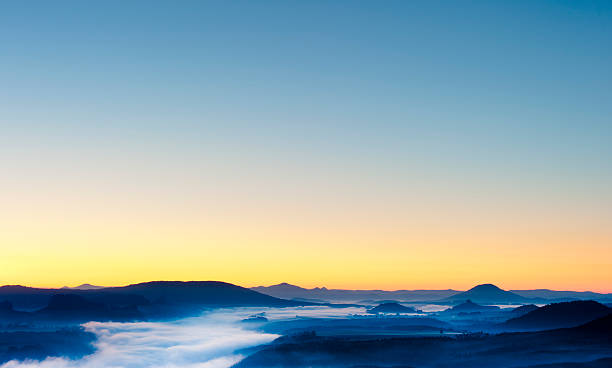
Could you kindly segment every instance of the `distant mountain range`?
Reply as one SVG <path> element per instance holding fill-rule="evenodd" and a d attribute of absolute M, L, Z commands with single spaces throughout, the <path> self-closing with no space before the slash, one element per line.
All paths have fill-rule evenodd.
<path fill-rule="evenodd" d="M 39 317 L 60 319 L 73 317 L 77 319 L 108 320 L 122 320 L 156 318 L 172 318 L 173 316 L 196 313 L 203 308 L 256 306 L 265 307 L 282 307 L 312 305 L 318 304 L 304 299 L 326 302 L 366 301 L 370 305 L 381 304 L 380 299 L 385 300 L 402 313 L 410 307 L 400 305 L 396 301 L 435 303 L 451 305 L 464 304 L 469 300 L 471 305 L 520 304 L 548 303 L 549 301 L 537 298 L 529 298 L 510 291 L 505 291 L 491 284 L 482 284 L 464 292 L 452 290 L 405 290 L 393 291 L 371 290 L 338 290 L 321 288 L 307 289 L 287 284 L 282 284 L 269 287 L 259 287 L 250 289 L 227 283 L 214 281 L 195 281 L 189 282 L 167 281 L 157 281 L 118 287 L 98 287 L 88 284 L 73 288 L 50 289 L 32 288 L 16 285 L 12 285 L 0 287 L 0 319 L 14 319 Z M 541 291 L 548 296 L 553 296 L 555 292 Z M 604 299 L 607 294 L 596 294 Z M 539 291 L 533 291 L 532 295 L 539 295 Z M 566 296 L 571 292 L 559 292 Z M 591 296 L 595 293 L 579 295 Z"/>
<path fill-rule="evenodd" d="M 612 302 L 612 293 L 605 294 L 588 291 L 579 292 L 577 291 L 558 291 L 546 289 L 535 289 L 533 290 L 510 290 L 516 294 L 528 298 L 539 298 L 551 300 L 560 299 L 570 299 L 593 300 L 599 300 L 608 301 Z"/>
<path fill-rule="evenodd" d="M 105 288 L 102 286 L 98 286 L 85 283 L 75 287 L 70 287 L 66 286 L 62 287 L 62 289 L 69 290 L 94 290 L 101 289 Z"/>
<path fill-rule="evenodd" d="M 312 305 L 313 303 L 286 300 L 259 293 L 255 291 L 228 283 L 211 281 L 176 282 L 174 281 L 156 281 L 125 286 L 104 288 L 46 289 L 32 288 L 15 285 L 0 287 L 0 319 L 11 320 L 38 320 L 42 319 L 63 320 L 141 320 L 151 316 L 169 318 L 176 315 L 193 313 L 201 310 L 201 308 L 258 306 L 263 307 L 282 307 Z"/>
<path fill-rule="evenodd" d="M 439 300 L 460 293 L 460 291 L 452 290 L 399 290 L 395 291 L 375 290 L 358 290 L 328 289 L 324 287 L 308 289 L 286 283 L 282 283 L 277 285 L 267 286 L 261 286 L 250 288 L 252 290 L 279 298 L 288 299 L 297 299 L 331 303 L 360 303 L 379 304 L 380 301 L 391 300 L 395 300 L 404 302 L 427 301 L 432 301 Z"/>
<path fill-rule="evenodd" d="M 603 294 L 591 292 L 556 291 L 546 289 L 526 290 L 503 290 L 492 284 L 482 284 L 464 292 L 450 289 L 444 290 L 398 290 L 394 291 L 376 290 L 358 290 L 328 289 L 324 287 L 308 289 L 286 283 L 276 284 L 278 285 L 253 287 L 252 290 L 272 296 L 285 299 L 306 300 L 316 302 L 378 304 L 382 301 L 413 302 L 436 302 L 450 304 L 464 303 L 468 299 L 479 304 L 508 304 L 543 303 L 588 299 L 604 302 L 612 302 L 612 294 Z"/>

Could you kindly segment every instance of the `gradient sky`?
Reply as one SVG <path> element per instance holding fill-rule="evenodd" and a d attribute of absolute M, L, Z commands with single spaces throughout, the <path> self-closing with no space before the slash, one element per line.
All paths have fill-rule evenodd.
<path fill-rule="evenodd" d="M 89 283 L 115 285 L 160 279 L 226 281 L 248 286 L 286 282 L 312 287 L 408 289 L 425 288 L 466 288 L 489 281 L 502 287 L 612 291 L 612 1 L 164 1 L 3 1 L 0 6 L 0 284 L 55 286 Z"/>

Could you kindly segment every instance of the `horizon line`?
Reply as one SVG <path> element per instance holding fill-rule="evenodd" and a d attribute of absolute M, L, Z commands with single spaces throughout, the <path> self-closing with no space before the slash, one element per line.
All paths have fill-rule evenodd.
<path fill-rule="evenodd" d="M 287 282 L 274 283 L 267 285 L 244 286 L 236 283 L 218 280 L 196 280 L 159 279 L 136 282 L 132 282 L 120 285 L 101 285 L 89 282 L 80 283 L 75 286 L 69 286 L 65 284 L 61 286 L 37 286 L 19 283 L 12 283 L 0 285 L 0 287 L 13 286 L 18 286 L 39 289 L 58 289 L 66 288 L 73 289 L 80 286 L 87 285 L 102 288 L 127 287 L 127 286 L 147 283 L 158 282 L 217 282 L 229 284 L 249 289 L 261 287 L 270 287 L 284 284 L 298 287 L 309 290 L 316 289 L 338 290 L 361 291 L 382 291 L 386 292 L 409 291 L 446 291 L 450 290 L 459 292 L 463 292 L 480 285 L 490 284 L 506 291 L 548 290 L 559 292 L 588 292 L 600 294 L 612 294 L 612 291 L 595 291 L 598 289 L 555 289 L 538 287 L 534 288 L 503 288 L 494 283 L 489 282 L 479 283 L 467 289 L 441 288 L 402 288 L 396 289 L 374 288 L 351 288 L 331 287 L 321 286 L 307 287 Z"/>

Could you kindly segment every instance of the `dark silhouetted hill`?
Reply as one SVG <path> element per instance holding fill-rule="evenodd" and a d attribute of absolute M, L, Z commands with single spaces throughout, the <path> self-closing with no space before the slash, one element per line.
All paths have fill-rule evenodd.
<path fill-rule="evenodd" d="M 79 295 L 69 294 L 57 294 L 52 296 L 47 306 L 40 311 L 72 311 L 87 310 L 104 309 L 104 304 L 92 302 Z"/>
<path fill-rule="evenodd" d="M 313 303 L 285 300 L 267 295 L 245 288 L 224 282 L 210 281 L 192 281 L 188 282 L 172 281 L 156 281 L 136 284 L 123 287 L 117 287 L 102 289 L 106 292 L 121 294 L 133 294 L 142 296 L 151 302 L 162 300 L 167 303 L 179 304 L 184 303 L 215 307 L 256 306 L 281 307 L 304 305 L 315 305 Z"/>
<path fill-rule="evenodd" d="M 502 304 L 525 303 L 530 301 L 526 298 L 508 291 L 503 290 L 492 284 L 483 284 L 474 287 L 471 289 L 462 293 L 457 294 L 445 299 L 446 302 L 462 302 L 466 300 L 470 300 L 478 304 Z"/>
<path fill-rule="evenodd" d="M 51 297 L 48 306 L 32 314 L 33 319 L 38 321 L 45 320 L 74 321 L 127 321 L 142 320 L 143 316 L 139 311 L 136 306 L 128 307 L 112 307 L 105 304 L 91 301 L 80 295 L 68 294 L 56 294 Z"/>
<path fill-rule="evenodd" d="M 468 300 L 463 303 L 457 305 L 446 311 L 456 313 L 464 312 L 463 313 L 479 312 L 496 311 L 501 309 L 496 306 L 486 306 L 474 303 L 470 300 Z"/>
<path fill-rule="evenodd" d="M 539 307 L 533 304 L 526 304 L 528 305 L 523 305 L 519 307 L 512 309 L 511 314 L 515 317 L 511 317 L 514 318 L 519 317 L 538 309 Z"/>
<path fill-rule="evenodd" d="M 450 331 L 453 327 L 448 323 L 433 318 L 425 317 L 418 317 L 398 316 L 400 317 L 380 318 L 373 317 L 353 318 L 303 318 L 294 320 L 272 321 L 261 328 L 264 332 L 285 335 L 289 335 L 300 334 L 314 331 L 317 335 L 326 336 L 345 336 L 349 335 L 368 336 L 407 336 L 422 333 L 436 336 L 440 334 L 440 330 Z"/>
<path fill-rule="evenodd" d="M 268 307 L 281 307 L 315 305 L 314 303 L 284 300 L 259 293 L 249 289 L 226 283 L 213 281 L 191 282 L 158 281 L 130 285 L 123 287 L 81 290 L 77 289 L 42 289 L 17 286 L 0 287 L 0 301 L 6 301 L 22 310 L 20 317 L 31 322 L 42 322 L 46 320 L 59 321 L 78 321 L 95 320 L 100 321 L 115 320 L 119 321 L 142 320 L 166 320 L 200 314 L 203 308 L 251 306 Z M 0 321 L 11 322 L 17 316 L 8 312 L 0 312 Z"/>
<path fill-rule="evenodd" d="M 501 325 L 503 328 L 513 330 L 539 330 L 560 328 L 577 326 L 607 315 L 612 312 L 612 310 L 606 306 L 594 301 L 573 301 L 571 302 L 554 303 L 539 308 L 528 313 L 520 317 L 510 319 Z"/>
<path fill-rule="evenodd" d="M 11 302 L 7 301 L 2 301 L 0 304 L 0 321 L 10 322 L 15 323 L 24 321 L 24 319 L 28 317 L 29 313 L 25 312 L 15 311 Z"/>
<path fill-rule="evenodd" d="M 110 307 L 117 308 L 121 308 L 139 306 L 144 306 L 150 304 L 150 301 L 142 295 L 127 293 L 118 293 L 105 289 L 101 289 L 99 290 L 87 290 L 83 291 L 75 290 L 71 290 L 70 294 L 78 295 L 86 299 L 95 303 L 105 304 Z"/>
<path fill-rule="evenodd" d="M 612 361 L 612 333 L 610 315 L 579 327 L 536 332 L 506 333 L 495 335 L 478 334 L 462 335 L 455 337 L 398 337 L 386 338 L 379 336 L 319 336 L 318 331 L 307 335 L 303 333 L 277 339 L 272 345 L 265 347 L 235 365 L 236 368 L 292 367 L 313 368 L 367 367 L 372 368 L 395 367 L 444 368 L 456 367 L 477 368 L 505 368 L 528 367 L 542 365 L 547 368 L 559 367 L 594 368 L 604 367 Z"/>
<path fill-rule="evenodd" d="M 97 303 L 106 304 L 113 307 L 123 307 L 148 304 L 148 300 L 142 296 L 126 293 L 114 293 L 106 289 L 85 290 L 71 289 L 51 289 L 33 288 L 14 285 L 0 287 L 0 300 L 5 300 L 11 302 L 16 310 L 27 310 L 29 311 L 38 310 L 45 307 L 49 304 L 50 300 L 53 295 L 69 293 L 73 295 L 79 295 L 89 300 Z"/>
<path fill-rule="evenodd" d="M 224 282 L 205 281 L 180 282 L 176 281 L 155 281 L 125 286 L 86 290 L 70 289 L 69 294 L 78 295 L 93 303 L 103 304 L 112 307 L 127 307 L 147 305 L 151 303 L 176 304 L 191 304 L 209 307 L 222 306 L 264 306 L 277 307 L 307 305 L 313 305 L 317 303 L 284 300 L 256 292 L 252 290 Z M 47 307 L 53 294 L 67 294 L 67 289 L 44 289 L 19 286 L 2 286 L 0 290 L 0 301 L 5 300 L 11 302 L 16 309 L 35 310 Z"/>
<path fill-rule="evenodd" d="M 70 359 L 75 359 L 93 353 L 95 350 L 93 343 L 97 337 L 92 333 L 87 332 L 80 328 L 73 328 L 54 331 L 24 331 L 0 332 L 0 364 L 13 360 L 31 360 L 23 365 L 33 367 L 45 366 L 32 360 L 43 360 L 48 357 L 56 357 L 60 356 Z M 15 364 L 15 366 L 22 366 L 22 364 Z M 54 366 L 52 362 L 50 366 Z"/>
<path fill-rule="evenodd" d="M 3 301 L 1 302 L 0 303 L 0 312 L 9 312 L 13 311 L 13 307 L 11 302 L 7 301 Z"/>
<path fill-rule="evenodd" d="M 293 298 L 298 297 L 311 290 L 328 290 L 325 288 L 308 289 L 287 283 L 280 283 L 280 284 L 269 286 L 268 287 L 262 286 L 255 287 L 251 288 L 252 290 L 264 293 L 267 292 L 282 293 Z"/>
<path fill-rule="evenodd" d="M 44 307 L 47 305 L 50 298 L 53 294 L 60 292 L 58 289 L 49 289 L 33 288 L 16 285 L 8 285 L 0 287 L 0 300 L 10 301 L 15 309 L 30 310 L 39 309 Z"/>
<path fill-rule="evenodd" d="M 372 314 L 383 313 L 417 313 L 417 310 L 411 307 L 404 306 L 398 303 L 392 302 L 387 302 L 389 303 L 384 303 L 377 306 L 368 310 L 367 312 Z"/>
<path fill-rule="evenodd" d="M 589 322 L 583 325 L 573 328 L 573 332 L 574 331 L 585 333 L 596 334 L 603 334 L 608 336 L 612 339 L 612 312 L 607 315 Z"/>

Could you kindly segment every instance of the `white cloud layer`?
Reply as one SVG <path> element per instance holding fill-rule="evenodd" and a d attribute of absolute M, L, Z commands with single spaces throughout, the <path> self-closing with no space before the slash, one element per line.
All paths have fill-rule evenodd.
<path fill-rule="evenodd" d="M 173 322 L 140 322 L 136 323 L 90 322 L 83 325 L 88 331 L 97 334 L 96 352 L 77 360 L 72 360 L 54 356 L 41 361 L 10 361 L 0 366 L 0 368 L 178 368 L 228 368 L 243 358 L 237 350 L 271 342 L 279 335 L 261 333 L 250 329 L 239 320 L 255 314 L 264 314 L 269 320 L 283 320 L 298 317 L 317 317 L 338 318 L 353 314 L 362 314 L 366 309 L 360 308 L 296 307 L 298 308 L 252 308 L 222 309 L 193 318 L 189 318 Z"/>
<path fill-rule="evenodd" d="M 77 360 L 72 360 L 54 356 L 41 361 L 10 361 L 0 366 L 0 368 L 178 368 L 227 368 L 244 358 L 235 352 L 238 350 L 271 342 L 277 335 L 261 333 L 247 328 L 240 320 L 254 314 L 264 314 L 269 320 L 281 320 L 299 317 L 324 317 L 331 318 L 363 313 L 366 309 L 360 308 L 296 307 L 298 308 L 252 308 L 222 309 L 193 318 L 189 318 L 173 322 L 140 322 L 136 323 L 90 322 L 83 325 L 88 331 L 97 334 L 96 352 Z"/>
<path fill-rule="evenodd" d="M 147 323 L 114 323 L 90 322 L 83 325 L 87 330 L 96 334 L 98 338 L 95 344 L 97 349 L 95 353 L 77 360 L 71 360 L 63 358 L 48 358 L 42 361 L 11 361 L 4 364 L 0 368 L 163 368 L 226 368 L 239 361 L 243 357 L 235 353 L 236 350 L 269 342 L 276 338 L 276 335 L 261 333 L 243 328 L 237 323 L 229 321 L 228 315 L 224 315 L 217 319 L 214 313 L 196 318 L 191 318 L 175 322 Z"/>

